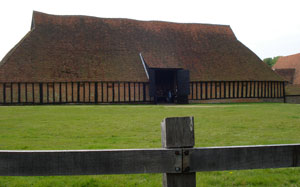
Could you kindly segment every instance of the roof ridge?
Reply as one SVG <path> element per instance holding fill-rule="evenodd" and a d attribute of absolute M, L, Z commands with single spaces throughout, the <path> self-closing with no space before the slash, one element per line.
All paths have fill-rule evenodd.
<path fill-rule="evenodd" d="M 300 58 L 300 53 L 298 53 L 294 54 L 285 56 L 281 56 L 280 58 L 290 57 L 299 56 Z"/>
<path fill-rule="evenodd" d="M 141 22 L 152 22 L 165 23 L 174 24 L 187 25 L 185 24 L 196 25 L 213 26 L 228 27 L 231 29 L 230 25 L 222 24 L 203 23 L 189 22 L 177 22 L 173 21 L 155 20 L 142 20 L 130 18 L 124 18 L 118 17 L 120 18 L 104 17 L 100 17 L 85 15 L 67 15 L 51 14 L 38 11 L 35 11 L 34 9 L 33 14 L 33 20 L 35 16 L 38 16 L 38 14 L 46 16 L 57 17 L 82 17 L 99 19 L 114 20 L 125 20 Z"/>

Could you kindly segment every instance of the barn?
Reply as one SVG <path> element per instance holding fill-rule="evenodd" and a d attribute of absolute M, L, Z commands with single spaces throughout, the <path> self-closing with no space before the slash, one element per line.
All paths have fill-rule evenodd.
<path fill-rule="evenodd" d="M 300 53 L 296 54 L 285 56 L 280 57 L 276 63 L 272 68 L 275 72 L 282 76 L 287 82 L 286 86 L 285 87 L 285 94 L 286 102 L 291 103 L 300 103 Z"/>
<path fill-rule="evenodd" d="M 30 31 L 14 48 L 10 50 L 0 63 L 0 104 L 48 104 L 71 103 L 194 103 L 221 102 L 283 102 L 285 80 L 267 66 L 250 50 L 238 40 L 229 26 L 225 25 L 182 23 L 176 23 L 157 21 L 140 21 L 128 19 L 118 19 L 100 18 L 85 16 L 69 16 L 51 15 L 34 11 Z"/>

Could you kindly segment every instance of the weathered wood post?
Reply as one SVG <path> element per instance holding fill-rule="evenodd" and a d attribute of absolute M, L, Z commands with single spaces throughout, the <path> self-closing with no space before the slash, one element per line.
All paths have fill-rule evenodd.
<path fill-rule="evenodd" d="M 166 118 L 162 121 L 161 125 L 162 131 L 162 148 L 182 148 L 182 150 L 175 153 L 182 155 L 182 167 L 173 168 L 178 172 L 182 173 L 163 173 L 163 187 L 196 187 L 196 177 L 195 172 L 189 172 L 189 159 L 184 157 L 189 157 L 189 151 L 183 151 L 183 148 L 192 148 L 194 145 L 194 117 L 173 117 L 171 118 Z"/>

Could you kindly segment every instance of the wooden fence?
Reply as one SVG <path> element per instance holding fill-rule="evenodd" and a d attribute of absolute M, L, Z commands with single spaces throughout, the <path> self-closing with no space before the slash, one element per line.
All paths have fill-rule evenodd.
<path fill-rule="evenodd" d="M 162 132 L 162 148 L 158 149 L 125 149 L 113 150 L 68 150 L 60 151 L 56 150 L 50 151 L 8 151 L 4 150 L 0 151 L 0 176 L 39 176 L 62 175 L 89 175 L 112 174 L 158 173 L 163 173 L 163 186 L 174 187 L 179 186 L 192 187 L 196 186 L 196 177 L 195 172 L 206 171 L 236 170 L 245 169 L 279 168 L 286 167 L 300 167 L 300 144 L 279 145 L 249 146 L 213 147 L 194 148 L 194 121 L 193 117 L 174 118 L 166 118 L 161 122 Z"/>

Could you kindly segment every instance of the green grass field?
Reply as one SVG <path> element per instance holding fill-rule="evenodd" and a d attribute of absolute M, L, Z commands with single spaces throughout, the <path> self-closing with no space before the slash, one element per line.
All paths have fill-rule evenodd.
<path fill-rule="evenodd" d="M 254 145 L 277 144 L 300 143 L 300 105 L 286 104 L 271 104 L 242 104 L 180 105 L 107 105 L 97 106 L 93 105 L 57 106 L 0 106 L 0 150 L 24 150 L 107 149 L 140 148 L 161 148 L 160 122 L 163 118 L 178 116 L 195 116 L 195 135 L 196 147 L 242 145 Z M 0 187 L 5 186 L 161 186 L 161 174 L 138 174 L 134 175 L 113 175 L 91 176 L 66 176 L 44 177 L 0 177 Z M 285 169 L 250 170 L 240 171 L 206 172 L 197 173 L 197 186 L 300 186 L 300 169 L 289 168 Z"/>

